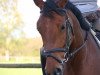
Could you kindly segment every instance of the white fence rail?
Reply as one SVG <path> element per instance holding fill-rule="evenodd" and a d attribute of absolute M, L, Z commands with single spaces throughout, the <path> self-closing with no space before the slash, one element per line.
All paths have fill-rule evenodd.
<path fill-rule="evenodd" d="M 8 62 L 9 61 L 13 61 L 17 63 L 18 62 L 30 62 L 34 63 L 35 62 L 39 62 L 40 58 L 38 57 L 26 56 L 8 56 L 10 57 L 4 56 L 0 56 L 0 63 L 2 63 L 2 61 Z"/>

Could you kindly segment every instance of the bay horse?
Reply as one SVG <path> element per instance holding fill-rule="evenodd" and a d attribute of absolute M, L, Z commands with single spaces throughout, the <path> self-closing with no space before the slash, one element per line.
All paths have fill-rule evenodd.
<path fill-rule="evenodd" d="M 100 49 L 96 43 L 93 37 L 90 32 L 82 28 L 80 21 L 81 23 L 81 21 L 77 18 L 81 16 L 75 16 L 75 12 L 74 14 L 70 9 L 66 7 L 66 10 L 65 7 L 69 2 L 68 0 L 45 0 L 47 1 L 39 0 L 34 0 L 34 3 L 40 8 L 41 12 L 39 19 L 37 23 L 37 28 L 42 37 L 43 42 L 43 46 L 41 49 L 41 60 L 43 75 L 100 75 Z"/>

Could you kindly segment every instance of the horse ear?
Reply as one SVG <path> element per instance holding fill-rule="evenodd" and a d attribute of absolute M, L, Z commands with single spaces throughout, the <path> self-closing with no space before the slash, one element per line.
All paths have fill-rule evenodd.
<path fill-rule="evenodd" d="M 55 1 L 59 7 L 64 8 L 66 4 L 68 1 L 69 0 L 55 0 Z"/>
<path fill-rule="evenodd" d="M 41 9 L 42 9 L 44 5 L 44 1 L 42 0 L 33 0 L 36 5 L 37 6 Z"/>

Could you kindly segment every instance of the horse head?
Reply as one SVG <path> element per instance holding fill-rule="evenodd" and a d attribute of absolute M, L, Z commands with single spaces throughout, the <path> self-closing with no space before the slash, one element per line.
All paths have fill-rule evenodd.
<path fill-rule="evenodd" d="M 41 11 L 40 14 L 41 12 L 39 19 L 37 23 L 37 28 L 42 37 L 43 43 L 43 48 L 41 48 L 41 50 L 42 58 L 45 59 L 45 65 L 42 61 L 42 64 L 44 64 L 43 69 L 44 74 L 47 75 L 63 75 L 64 71 L 65 63 L 67 62 L 71 55 L 69 55 L 69 50 L 70 46 L 73 46 L 73 43 L 76 43 L 72 41 L 74 41 L 75 36 L 74 38 L 74 30 L 73 27 L 80 27 L 78 26 L 74 26 L 75 23 L 75 25 L 79 25 L 79 24 L 77 20 L 73 18 L 73 16 L 76 17 L 70 12 L 71 11 L 64 8 L 67 2 L 67 0 L 46 0 L 45 2 L 42 0 L 34 0 L 35 4 L 39 7 Z M 79 40 L 81 36 L 78 35 L 80 37 L 76 40 Z M 79 33 L 78 31 L 75 32 Z M 78 34 L 75 34 L 76 35 Z"/>

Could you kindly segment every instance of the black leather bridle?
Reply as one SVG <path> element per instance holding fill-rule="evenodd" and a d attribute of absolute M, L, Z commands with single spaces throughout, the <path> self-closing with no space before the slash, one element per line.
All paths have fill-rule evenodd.
<path fill-rule="evenodd" d="M 44 74 L 42 75 L 46 75 L 45 72 L 45 68 L 46 60 L 48 57 L 52 57 L 52 58 L 56 60 L 54 61 L 56 61 L 60 64 L 61 64 L 64 69 L 64 64 L 68 62 L 71 58 L 71 57 L 75 57 L 73 56 L 82 49 L 85 45 L 87 41 L 87 37 L 88 33 L 86 31 L 86 35 L 84 41 L 84 43 L 78 48 L 76 48 L 73 50 L 68 49 L 70 48 L 70 43 L 71 45 L 70 40 L 71 42 L 70 35 L 71 33 L 69 32 L 73 31 L 70 29 L 73 29 L 69 27 L 72 26 L 69 24 L 71 23 L 67 24 L 66 23 L 67 27 L 66 25 L 67 29 L 65 29 L 70 31 L 67 31 L 67 35 L 66 44 L 65 48 L 56 48 L 49 50 L 44 50 L 42 47 L 41 52 L 41 61 L 43 72 Z M 57 52 L 64 52 L 64 59 L 60 59 L 54 55 L 52 54 Z M 74 52 L 69 52 L 72 51 Z M 71 26 L 68 26 L 69 25 Z"/>
<path fill-rule="evenodd" d="M 41 55 L 41 61 L 42 67 L 43 75 L 46 75 L 45 70 L 46 60 L 49 56 L 50 57 L 52 58 L 60 64 L 62 65 L 63 68 L 64 66 L 64 64 L 68 62 L 71 58 L 72 57 L 84 47 L 86 43 L 87 39 L 87 36 L 88 34 L 86 30 L 86 35 L 84 41 L 84 43 L 78 48 L 73 49 L 75 50 L 70 50 L 71 40 L 71 36 L 73 32 L 73 29 L 69 20 L 69 18 L 67 18 L 66 23 L 66 36 L 67 34 L 66 39 L 66 44 L 64 48 L 56 48 L 49 50 L 45 50 L 42 48 L 40 53 Z M 66 9 L 59 9 L 56 5 L 55 8 L 53 8 L 51 7 L 52 10 L 50 11 L 55 11 L 56 12 L 60 15 L 63 15 L 64 17 L 64 13 L 66 16 Z M 54 55 L 52 54 L 57 52 L 64 52 L 64 59 L 60 59 Z M 51 0 L 47 0 L 46 4 L 50 7 L 52 3 L 53 6 L 54 2 Z M 43 12 L 43 11 L 44 10 L 40 11 Z M 69 52 L 72 51 L 74 52 Z"/>

